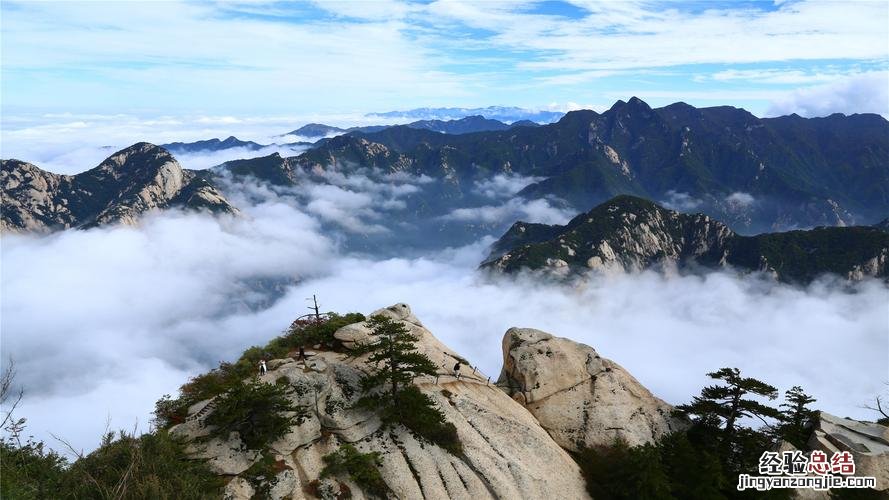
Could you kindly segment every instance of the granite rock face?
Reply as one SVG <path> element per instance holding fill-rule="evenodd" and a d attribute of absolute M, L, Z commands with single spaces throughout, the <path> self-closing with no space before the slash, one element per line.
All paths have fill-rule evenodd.
<path fill-rule="evenodd" d="M 436 402 L 448 421 L 456 426 L 464 451 L 463 456 L 456 456 L 415 436 L 405 428 L 382 429 L 380 421 L 374 414 L 350 407 L 359 396 L 359 382 L 362 375 L 372 369 L 364 356 L 352 357 L 347 352 L 319 351 L 312 353 L 305 362 L 292 359 L 274 360 L 268 363 L 270 371 L 259 379 L 268 383 L 286 383 L 293 388 L 290 396 L 295 403 L 308 409 L 309 417 L 272 445 L 269 450 L 282 465 L 270 492 L 273 498 L 315 498 L 314 493 L 333 498 L 348 488 L 353 498 L 367 498 L 361 487 L 346 477 L 319 479 L 324 455 L 335 451 L 342 443 L 350 443 L 363 452 L 381 452 L 383 477 L 397 498 L 588 498 L 583 479 L 576 464 L 529 412 L 481 374 L 466 365 L 458 382 L 451 370 L 455 362 L 469 363 L 432 335 L 404 303 L 374 312 L 400 321 L 418 339 L 417 348 L 441 367 L 439 375 L 422 377 L 416 380 L 418 387 Z M 190 440 L 189 450 L 194 456 L 205 458 L 217 473 L 231 477 L 226 493 L 231 499 L 248 498 L 254 491 L 241 475 L 259 458 L 256 451 L 245 449 L 235 432 L 225 441 L 216 439 L 203 442 L 194 440 L 207 432 L 202 420 L 212 411 L 212 400 L 192 407 L 187 421 L 170 430 Z M 368 332 L 363 322 L 342 328 L 335 335 L 348 343 L 362 340 Z"/>
<path fill-rule="evenodd" d="M 807 444 L 811 449 L 824 451 L 829 457 L 835 452 L 848 451 L 852 453 L 856 467 L 855 476 L 872 476 L 876 478 L 877 489 L 881 491 L 889 491 L 889 427 L 875 423 L 863 422 L 839 417 L 820 411 L 817 425 Z"/>
<path fill-rule="evenodd" d="M 237 211 L 210 182 L 181 167 L 177 161 L 164 149 L 148 143 L 138 143 L 115 153 L 96 167 L 76 175 L 60 175 L 45 171 L 34 165 L 16 160 L 3 160 L 0 164 L 0 188 L 3 192 L 0 228 L 5 231 L 49 232 L 55 230 L 79 227 L 83 228 L 116 223 L 133 224 L 146 212 L 157 209 L 178 208 L 205 210 L 216 213 L 237 213 Z"/>
<path fill-rule="evenodd" d="M 624 369 L 613 361 L 603 358 L 591 347 L 538 330 L 525 328 L 511 328 L 503 338 L 504 365 L 498 383 L 531 412 L 559 445 L 574 452 L 581 448 L 611 445 L 617 437 L 633 446 L 651 442 L 668 433 L 685 428 L 685 420 L 672 416 L 673 407 L 654 396 Z"/>

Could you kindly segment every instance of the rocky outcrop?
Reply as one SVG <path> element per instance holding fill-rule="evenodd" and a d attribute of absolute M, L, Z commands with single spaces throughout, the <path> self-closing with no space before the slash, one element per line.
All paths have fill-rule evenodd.
<path fill-rule="evenodd" d="M 855 476 L 872 476 L 876 478 L 878 490 L 885 491 L 889 490 L 889 427 L 874 423 L 864 422 L 839 417 L 820 411 L 817 424 L 808 442 L 809 448 L 823 451 L 829 456 L 838 451 L 850 451 L 854 458 L 856 469 Z"/>
<path fill-rule="evenodd" d="M 272 488 L 272 498 L 313 498 L 317 495 L 332 498 L 348 490 L 353 498 L 366 498 L 360 486 L 347 477 L 319 480 L 324 455 L 335 451 L 343 443 L 351 443 L 362 452 L 378 451 L 382 458 L 381 474 L 397 498 L 588 498 L 584 482 L 575 463 L 528 411 L 481 374 L 470 368 L 465 360 L 434 337 L 412 313 L 406 304 L 398 304 L 374 313 L 386 315 L 400 322 L 419 338 L 418 349 L 441 367 L 438 376 L 418 378 L 418 387 L 438 404 L 448 421 L 454 424 L 463 446 L 463 456 L 456 456 L 413 435 L 404 428 L 383 429 L 379 420 L 374 414 L 351 407 L 359 396 L 359 379 L 370 369 L 364 357 L 350 357 L 347 352 L 319 351 L 312 353 L 305 362 L 289 358 L 268 362 L 269 372 L 260 379 L 268 383 L 286 383 L 293 389 L 290 396 L 295 403 L 309 409 L 308 417 L 269 448 L 281 469 Z M 192 406 L 188 421 L 170 431 L 191 440 L 190 449 L 194 456 L 205 458 L 214 470 L 231 478 L 226 491 L 229 498 L 249 498 L 254 490 L 242 475 L 258 458 L 256 451 L 245 450 L 235 432 L 226 440 L 194 441 L 208 432 L 202 421 L 212 410 L 204 411 L 210 401 Z M 334 335 L 348 346 L 367 338 L 369 331 L 363 323 L 345 326 Z M 452 375 L 451 368 L 459 361 L 467 364 L 459 381 Z"/>
<path fill-rule="evenodd" d="M 573 271 L 639 271 L 656 266 L 672 266 L 685 265 L 696 260 L 711 262 L 724 260 L 726 241 L 735 235 L 728 227 L 701 214 L 688 215 L 665 209 L 649 201 L 630 196 L 619 196 L 587 213 L 577 216 L 565 226 L 551 226 L 549 230 L 536 227 L 536 240 L 524 240 L 510 232 L 494 245 L 501 250 L 502 255 L 488 259 L 482 266 L 488 269 L 509 272 L 525 269 L 534 269 L 564 274 L 566 266 Z M 548 239 L 541 241 L 538 235 L 548 235 Z M 510 245 L 508 252 L 502 250 Z"/>
<path fill-rule="evenodd" d="M 115 153 L 95 168 L 76 175 L 60 175 L 47 172 L 34 165 L 16 160 L 4 160 L 0 166 L 0 187 L 3 193 L 0 229 L 7 231 L 36 231 L 40 232 L 77 227 L 87 227 L 115 223 L 134 224 L 141 215 L 151 210 L 175 207 L 206 210 L 217 213 L 236 213 L 237 211 L 213 185 L 193 172 L 182 169 L 178 162 L 164 149 L 148 143 L 139 143 Z"/>
<path fill-rule="evenodd" d="M 608 446 L 620 438 L 632 446 L 651 442 L 668 433 L 684 428 L 685 421 L 672 415 L 673 407 L 654 396 L 624 369 L 613 361 L 603 358 L 591 347 L 538 330 L 526 328 L 511 328 L 503 338 L 504 365 L 498 384 L 531 412 L 559 445 L 574 452 L 584 447 Z"/>
<path fill-rule="evenodd" d="M 506 273 L 532 271 L 558 277 L 574 276 L 590 272 L 637 272 L 648 269 L 697 271 L 703 269 L 734 269 L 764 273 L 784 281 L 808 283 L 824 273 L 833 273 L 850 280 L 860 280 L 871 277 L 889 278 L 889 234 L 874 227 L 821 227 L 810 230 L 762 234 L 748 237 L 736 234 L 725 225 L 702 214 L 685 214 L 670 210 L 644 199 L 623 194 L 576 217 L 564 226 L 517 223 L 493 245 L 491 254 L 481 267 L 488 270 Z"/>

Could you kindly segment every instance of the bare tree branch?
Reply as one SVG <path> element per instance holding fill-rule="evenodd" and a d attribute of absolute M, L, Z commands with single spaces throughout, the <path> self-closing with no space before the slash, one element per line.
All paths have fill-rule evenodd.
<path fill-rule="evenodd" d="M 8 361 L 7 366 L 0 375 L 0 407 L 4 406 L 11 394 L 16 373 L 14 359 L 10 357 Z M 20 403 L 24 394 L 24 389 L 20 387 L 14 401 L 5 412 L 4 418 L 0 424 L 0 429 L 5 429 L 7 425 L 13 420 L 13 413 Z"/>
<path fill-rule="evenodd" d="M 889 418 L 889 408 L 884 408 L 884 404 L 889 405 L 889 402 L 884 401 L 884 396 L 878 394 L 875 398 L 875 407 L 868 404 L 862 405 L 862 408 L 874 411 L 879 413 L 885 418 Z M 889 382 L 885 382 L 884 384 L 889 390 Z"/>

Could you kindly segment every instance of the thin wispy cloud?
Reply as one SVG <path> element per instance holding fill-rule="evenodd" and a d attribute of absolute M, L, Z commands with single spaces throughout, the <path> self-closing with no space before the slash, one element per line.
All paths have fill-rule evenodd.
<path fill-rule="evenodd" d="M 322 1 L 310 3 L 189 3 L 3 2 L 3 108 L 8 111 L 36 108 L 162 114 L 185 108 L 222 116 L 274 111 L 381 111 L 423 106 L 543 105 L 552 101 L 605 104 L 602 95 L 637 95 L 662 105 L 673 99 L 708 103 L 707 95 L 724 95 L 723 102 L 762 113 L 778 95 L 864 73 L 885 71 L 889 52 L 889 6 L 884 2 L 769 2 L 719 3 L 548 1 L 477 2 L 442 0 L 429 3 L 383 0 L 374 2 Z"/>

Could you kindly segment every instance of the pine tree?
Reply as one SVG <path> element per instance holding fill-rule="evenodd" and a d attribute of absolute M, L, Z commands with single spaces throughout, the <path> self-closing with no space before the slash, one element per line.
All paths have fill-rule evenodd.
<path fill-rule="evenodd" d="M 724 368 L 707 374 L 711 378 L 724 381 L 727 385 L 714 385 L 706 387 L 701 391 L 701 395 L 694 398 L 692 403 L 678 406 L 677 410 L 684 414 L 697 416 L 701 420 L 722 427 L 723 433 L 728 439 L 735 433 L 738 419 L 749 417 L 756 417 L 768 426 L 767 418 L 780 419 L 780 413 L 777 409 L 770 407 L 752 399 L 745 398 L 748 394 L 761 396 L 773 401 L 777 396 L 777 388 L 753 378 L 741 377 L 739 369 L 735 368 Z"/>
<path fill-rule="evenodd" d="M 354 355 L 369 354 L 368 361 L 376 366 L 376 371 L 363 377 L 361 382 L 364 395 L 359 399 L 357 406 L 379 411 L 383 423 L 402 425 L 414 433 L 434 443 L 456 455 L 462 454 L 462 446 L 455 426 L 445 420 L 445 415 L 432 399 L 421 391 L 413 382 L 419 375 L 436 375 L 437 367 L 427 356 L 416 350 L 417 337 L 413 336 L 402 324 L 384 316 L 378 315 L 370 318 L 367 323 L 372 329 L 372 341 L 358 346 L 352 351 Z"/>
<path fill-rule="evenodd" d="M 398 407 L 399 399 L 403 391 L 412 385 L 414 379 L 420 375 L 436 375 L 437 366 L 425 355 L 416 351 L 417 338 L 408 331 L 403 324 L 381 315 L 370 317 L 367 323 L 372 329 L 372 342 L 359 345 L 353 352 L 355 355 L 370 354 L 368 361 L 377 366 L 377 371 L 362 378 L 362 387 L 366 395 L 362 402 L 366 405 Z M 381 387 L 386 389 L 385 395 L 369 394 L 374 390 Z"/>
<path fill-rule="evenodd" d="M 806 407 L 817 400 L 806 394 L 800 386 L 795 386 L 785 393 L 785 402 L 778 407 L 784 409 L 781 413 L 781 423 L 778 428 L 778 432 L 781 438 L 789 442 L 798 448 L 801 448 L 805 445 L 809 427 L 814 420 L 817 412 Z"/>
<path fill-rule="evenodd" d="M 745 471 L 753 470 L 761 453 L 772 445 L 769 434 L 739 424 L 739 420 L 754 417 L 769 425 L 765 418 L 780 419 L 780 412 L 776 409 L 749 398 L 749 396 L 761 396 L 773 401 L 777 396 L 777 388 L 753 378 L 742 377 L 738 368 L 723 368 L 715 372 L 707 373 L 710 378 L 723 381 L 726 385 L 711 385 L 702 389 L 700 396 L 694 398 L 691 404 L 677 406 L 677 410 L 683 414 L 696 416 L 693 432 L 704 445 L 720 458 L 726 477 L 731 477 Z"/>

